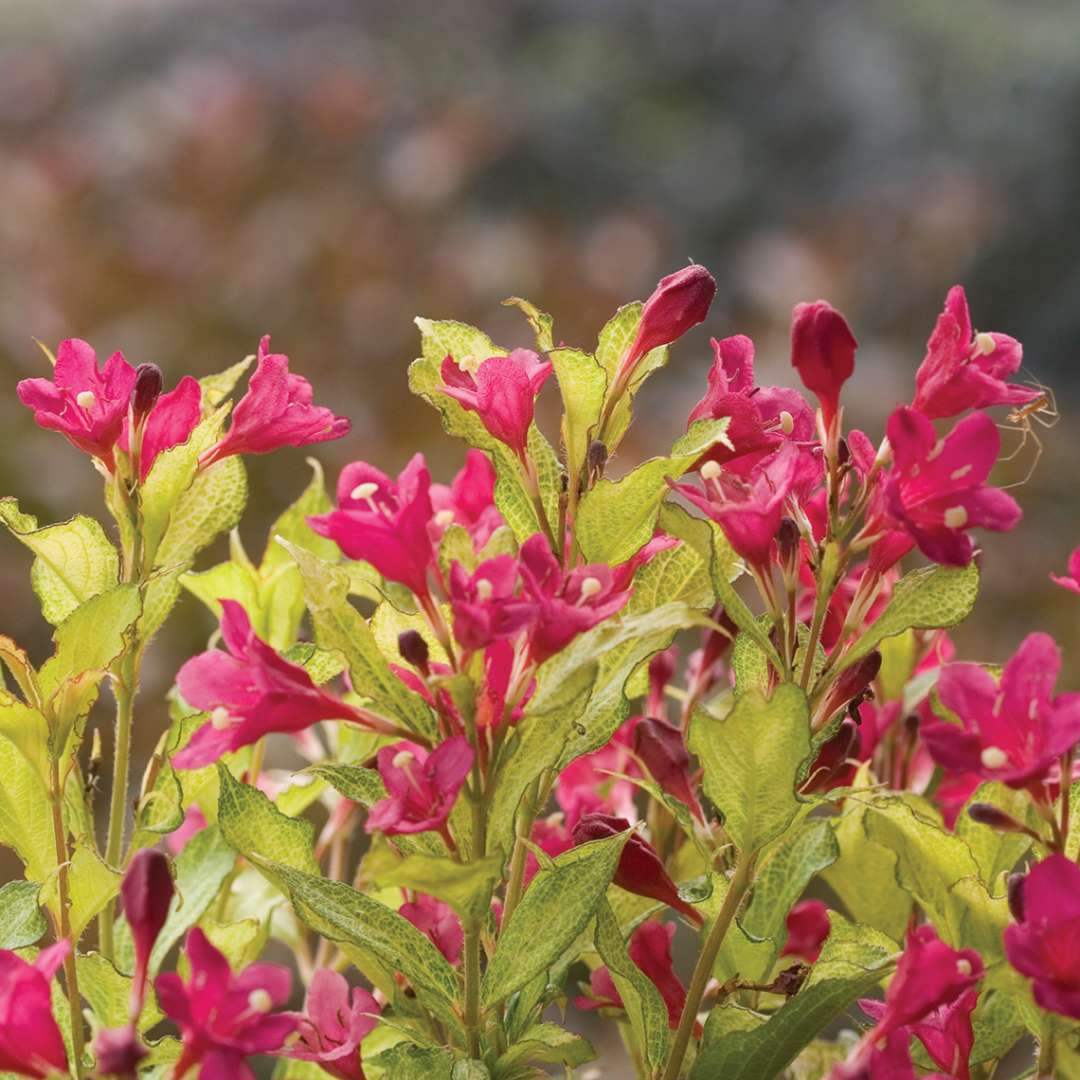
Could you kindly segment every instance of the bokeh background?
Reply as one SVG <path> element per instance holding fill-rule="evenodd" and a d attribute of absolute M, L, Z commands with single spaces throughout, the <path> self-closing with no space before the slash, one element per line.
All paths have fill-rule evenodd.
<path fill-rule="evenodd" d="M 640 423 L 622 461 L 666 449 L 705 385 L 709 334 L 752 333 L 764 382 L 790 380 L 785 337 L 793 303 L 824 296 L 846 312 L 862 344 L 848 415 L 876 436 L 885 413 L 904 400 L 947 287 L 966 283 L 978 328 L 1007 331 L 1026 343 L 1026 376 L 1053 386 L 1062 422 L 1039 435 L 1045 448 L 1032 478 L 1016 491 L 1028 518 L 1014 535 L 986 538 L 986 589 L 975 619 L 956 635 L 969 656 L 1000 660 L 1034 627 L 1052 630 L 1068 650 L 1067 684 L 1080 687 L 1080 605 L 1046 580 L 1080 538 L 1076 362 L 1080 336 L 1080 7 L 1072 0 L 928 0 L 795 3 L 791 0 L 475 0 L 454 4 L 368 0 L 5 0 L 0 6 L 0 486 L 47 522 L 98 508 L 99 484 L 87 461 L 57 436 L 37 429 L 13 393 L 17 379 L 44 372 L 35 337 L 52 345 L 68 335 L 163 366 L 169 379 L 219 370 L 251 351 L 264 332 L 315 385 L 318 399 L 353 418 L 352 437 L 317 449 L 332 478 L 346 460 L 367 458 L 394 472 L 419 448 L 445 480 L 462 458 L 406 387 L 406 365 L 418 350 L 414 314 L 473 320 L 507 345 L 527 342 L 527 327 L 500 299 L 521 294 L 556 315 L 556 337 L 585 346 L 618 304 L 647 295 L 657 278 L 693 258 L 710 266 L 721 286 L 709 323 L 687 337 L 641 398 Z M 205 642 L 213 623 L 189 597 L 150 655 L 139 727 L 143 754 L 162 728 L 161 697 L 182 659 Z M 0 537 L 1 629 L 44 657 L 49 639 L 26 578 L 30 556 L 13 539 Z M 269 521 L 307 480 L 302 451 L 254 461 L 246 541 L 259 550 Z M 1030 438 L 1000 481 L 1023 481 L 1038 451 Z"/>

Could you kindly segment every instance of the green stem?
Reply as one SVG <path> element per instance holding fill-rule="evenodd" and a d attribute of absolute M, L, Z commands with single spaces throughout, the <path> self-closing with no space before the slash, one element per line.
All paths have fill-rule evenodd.
<path fill-rule="evenodd" d="M 70 886 L 69 877 L 70 867 L 67 846 L 66 830 L 63 820 L 63 793 L 60 780 L 59 763 L 55 760 L 50 763 L 50 793 L 55 852 L 58 869 L 58 940 L 67 940 L 72 947 L 64 961 L 65 981 L 69 1009 L 75 1077 L 80 1080 L 83 1074 L 84 1030 L 77 976 L 75 949 L 70 922 Z"/>
<path fill-rule="evenodd" d="M 755 852 L 741 851 L 736 862 L 733 876 L 716 920 L 709 932 L 694 970 L 672 1049 L 661 1080 L 678 1080 L 702 999 L 708 982 L 712 975 L 717 955 L 732 921 L 752 881 Z"/>
<path fill-rule="evenodd" d="M 527 843 L 531 837 L 532 827 L 538 805 L 540 805 L 539 792 L 542 778 L 538 778 L 527 792 L 516 818 L 515 840 L 511 861 L 502 922 L 506 924 L 519 902 L 523 891 L 524 875 L 528 852 Z"/>
<path fill-rule="evenodd" d="M 479 996 L 481 976 L 480 965 L 480 930 L 478 920 L 471 917 L 465 921 L 463 950 L 464 956 L 465 1004 L 464 1019 L 468 1042 L 467 1047 L 470 1058 L 478 1058 L 480 1054 L 480 1001 Z"/>
<path fill-rule="evenodd" d="M 1036 1077 L 1040 1080 L 1046 1078 L 1053 1079 L 1056 1064 L 1055 1043 L 1052 1021 L 1046 1021 L 1043 1026 L 1042 1037 L 1040 1041 L 1036 1070 Z"/>

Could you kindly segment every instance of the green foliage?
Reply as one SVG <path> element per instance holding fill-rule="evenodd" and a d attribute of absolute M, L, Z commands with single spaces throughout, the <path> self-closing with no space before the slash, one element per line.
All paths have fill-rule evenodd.
<path fill-rule="evenodd" d="M 463 917 L 481 918 L 488 913 L 493 885 L 500 879 L 502 861 L 494 856 L 465 863 L 449 858 L 420 853 L 414 853 L 384 868 L 380 868 L 376 879 L 383 884 L 389 884 L 426 893 L 445 901 Z"/>
<path fill-rule="evenodd" d="M 47 925 L 39 906 L 39 885 L 31 881 L 11 881 L 0 887 L 0 949 L 16 949 L 35 944 L 45 933 Z"/>

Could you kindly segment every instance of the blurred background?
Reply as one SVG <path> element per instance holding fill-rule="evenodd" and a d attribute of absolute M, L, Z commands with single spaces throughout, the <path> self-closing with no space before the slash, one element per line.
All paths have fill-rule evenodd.
<path fill-rule="evenodd" d="M 977 616 L 956 635 L 970 657 L 1002 660 L 1033 627 L 1054 631 L 1072 657 L 1080 656 L 1080 607 L 1046 579 L 1080 540 L 1076 486 L 1080 260 L 1080 64 L 1080 7 L 1072 2 L 825 0 L 666 0 L 483 0 L 441 5 L 410 0 L 230 0 L 8 0 L 0 6 L 0 288 L 0 489 L 48 522 L 99 508 L 99 484 L 87 461 L 58 436 L 38 429 L 13 394 L 17 379 L 45 372 L 34 337 L 53 345 L 68 335 L 164 367 L 169 381 L 219 370 L 253 350 L 264 332 L 316 386 L 316 398 L 353 418 L 350 438 L 317 448 L 332 480 L 343 462 L 363 457 L 396 472 L 415 448 L 429 453 L 437 477 L 447 479 L 463 455 L 406 389 L 406 366 L 419 349 L 414 314 L 475 321 L 508 346 L 530 340 L 523 319 L 498 301 L 521 294 L 556 316 L 556 338 L 588 347 L 616 305 L 648 294 L 658 277 L 694 259 L 708 264 L 721 285 L 710 320 L 675 348 L 672 365 L 642 395 L 636 436 L 622 463 L 666 449 L 704 388 L 710 334 L 750 333 L 757 340 L 762 382 L 792 381 L 786 354 L 787 321 L 794 302 L 825 297 L 846 312 L 862 344 L 847 415 L 877 438 L 884 414 L 910 397 L 913 374 L 948 286 L 966 284 L 977 328 L 1008 331 L 1026 344 L 1025 377 L 1053 386 L 1063 422 L 1039 434 L 1045 449 L 1030 480 L 1016 491 L 1028 518 L 1014 535 L 986 538 L 987 585 Z M 160 697 L 183 658 L 207 640 L 211 618 L 189 597 L 148 659 L 143 750 L 160 729 Z M 267 524 L 307 481 L 302 451 L 252 462 L 253 501 L 242 532 L 252 550 L 261 550 Z M 27 582 L 28 552 L 2 537 L 3 631 L 44 657 L 49 637 Z M 1023 481 L 1039 451 L 1030 437 L 1000 482 Z"/>

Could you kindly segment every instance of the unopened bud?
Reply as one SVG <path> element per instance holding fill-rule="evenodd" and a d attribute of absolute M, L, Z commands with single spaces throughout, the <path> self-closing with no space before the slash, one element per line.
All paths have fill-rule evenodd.
<path fill-rule="evenodd" d="M 132 398 L 132 411 L 137 424 L 150 412 L 161 393 L 163 386 L 163 377 L 160 368 L 152 363 L 142 363 L 136 369 L 136 376 Z"/>
<path fill-rule="evenodd" d="M 800 536 L 798 526 L 792 518 L 784 516 L 781 520 L 776 536 L 781 563 L 786 566 L 793 565 L 798 551 Z"/>
<path fill-rule="evenodd" d="M 856 340 L 844 318 L 826 302 L 818 301 L 810 304 L 798 304 L 794 310 L 791 333 L 792 362 L 806 387 L 818 396 L 827 426 L 837 409 L 842 385 L 854 372 Z"/>
<path fill-rule="evenodd" d="M 876 677 L 881 667 L 882 659 L 880 651 L 875 649 L 845 671 L 838 681 L 833 691 L 835 698 L 834 709 L 860 696 L 870 685 Z"/>
<path fill-rule="evenodd" d="M 1023 922 L 1025 913 L 1024 894 L 1024 888 L 1027 874 L 1016 872 L 1009 874 L 1007 881 L 1007 889 L 1008 907 L 1014 919 L 1018 922 Z"/>
<path fill-rule="evenodd" d="M 850 460 L 851 454 L 846 438 L 841 437 L 838 443 L 837 454 L 838 464 L 842 466 L 847 464 Z"/>
<path fill-rule="evenodd" d="M 1009 814 L 990 803 L 973 803 L 968 809 L 968 816 L 977 823 L 985 825 L 1001 832 L 1015 832 L 1024 830 L 1024 826 Z"/>
<path fill-rule="evenodd" d="M 421 634 L 415 630 L 405 630 L 398 635 L 398 647 L 400 655 L 408 663 L 422 672 L 426 672 L 429 660 L 429 651 L 427 643 Z"/>
<path fill-rule="evenodd" d="M 592 440 L 587 447 L 586 463 L 590 474 L 602 474 L 608 460 L 608 449 L 605 443 L 599 440 Z"/>

